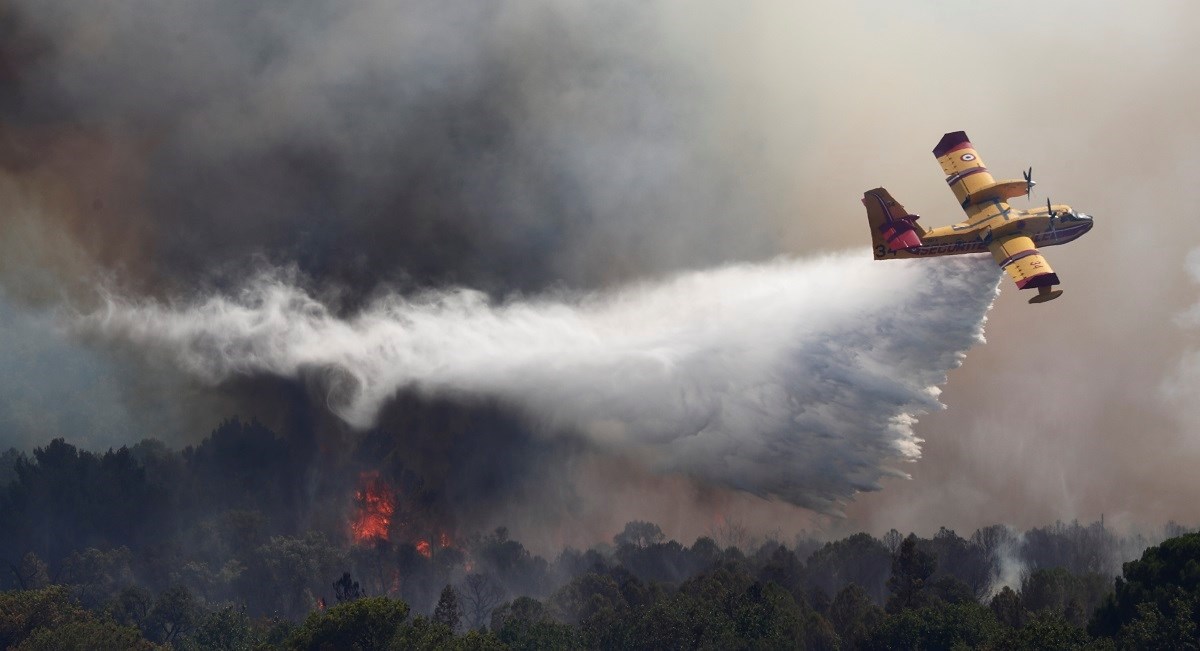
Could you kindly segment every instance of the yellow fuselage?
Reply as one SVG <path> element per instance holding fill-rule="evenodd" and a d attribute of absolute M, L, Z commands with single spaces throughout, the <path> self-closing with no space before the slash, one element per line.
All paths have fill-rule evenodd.
<path fill-rule="evenodd" d="M 886 257 L 909 258 L 987 252 L 989 243 L 996 238 L 1012 235 L 1024 235 L 1030 238 L 1034 246 L 1041 247 L 1067 243 L 1081 236 L 1091 228 L 1093 222 L 1086 216 L 1077 215 L 1069 205 L 1062 204 L 1050 206 L 1056 216 L 1052 217 L 1045 207 L 1026 212 L 1015 208 L 1002 201 L 997 200 L 980 205 L 972 205 L 965 221 L 924 231 L 920 235 L 921 245 L 917 247 L 888 251 Z"/>
<path fill-rule="evenodd" d="M 1038 289 L 1037 295 L 1030 299 L 1030 303 L 1042 303 L 1060 296 L 1063 291 L 1052 289 L 1060 280 L 1038 248 L 1071 242 L 1089 231 L 1093 224 L 1091 217 L 1074 211 L 1068 205 L 1052 205 L 1028 211 L 1013 208 L 1007 200 L 1024 195 L 1028 197 L 1033 184 L 1031 167 L 1024 175 L 1024 180 L 995 180 L 963 131 L 945 133 L 932 152 L 946 175 L 945 181 L 967 218 L 959 223 L 927 230 L 917 223 L 918 216 L 910 213 L 882 187 L 866 191 L 863 197 L 872 236 L 873 256 L 878 260 L 990 252 L 996 262 L 1011 278 L 1019 289 Z"/>

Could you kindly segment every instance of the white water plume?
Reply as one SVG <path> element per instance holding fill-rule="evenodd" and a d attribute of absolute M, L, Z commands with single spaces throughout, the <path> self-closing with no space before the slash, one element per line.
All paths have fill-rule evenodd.
<path fill-rule="evenodd" d="M 279 272 L 258 276 L 237 293 L 168 304 L 109 296 L 103 309 L 81 319 L 85 330 L 167 355 L 186 370 L 213 384 L 240 375 L 264 374 L 322 382 L 332 410 L 352 426 L 370 427 L 384 404 L 399 391 L 498 399 L 522 411 L 544 434 L 574 433 L 610 449 L 636 456 L 661 469 L 830 512 L 858 491 L 877 489 L 891 461 L 918 459 L 921 441 L 912 431 L 917 415 L 940 406 L 938 386 L 981 336 L 986 313 L 997 292 L 998 273 L 989 256 L 963 256 L 930 260 L 875 262 L 865 250 L 807 259 L 733 265 L 597 293 L 492 300 L 475 290 L 455 289 L 412 296 L 388 295 L 343 318 Z"/>

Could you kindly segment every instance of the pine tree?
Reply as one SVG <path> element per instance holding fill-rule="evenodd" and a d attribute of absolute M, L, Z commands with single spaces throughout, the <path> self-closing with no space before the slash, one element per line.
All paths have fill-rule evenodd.
<path fill-rule="evenodd" d="M 902 542 L 892 562 L 892 574 L 887 583 L 892 595 L 887 604 L 887 611 L 895 613 L 905 609 L 919 608 L 927 601 L 925 592 L 926 582 L 936 569 L 936 558 L 918 548 L 916 536 L 911 535 Z"/>
<path fill-rule="evenodd" d="M 450 585 L 446 585 L 442 591 L 433 616 L 434 621 L 444 624 L 449 627 L 451 631 L 457 631 L 462 614 L 458 601 L 458 597 L 456 592 Z"/>
<path fill-rule="evenodd" d="M 363 596 L 359 583 L 353 580 L 349 572 L 345 572 L 339 580 L 333 583 L 335 593 L 335 597 L 338 603 L 352 601 Z"/>

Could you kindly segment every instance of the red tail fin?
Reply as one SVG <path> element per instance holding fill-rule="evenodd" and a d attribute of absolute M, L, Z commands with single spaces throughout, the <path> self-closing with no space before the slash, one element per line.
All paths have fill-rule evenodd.
<path fill-rule="evenodd" d="M 884 187 L 866 191 L 862 200 L 867 210 L 875 258 L 880 259 L 887 257 L 887 252 L 917 247 L 921 245 L 921 237 L 926 231 L 916 223 L 918 215 L 908 213 L 902 205 L 895 201 Z"/>

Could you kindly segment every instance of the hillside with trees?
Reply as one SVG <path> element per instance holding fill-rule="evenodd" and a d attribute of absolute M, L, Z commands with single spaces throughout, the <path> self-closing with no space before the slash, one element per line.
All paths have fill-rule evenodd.
<path fill-rule="evenodd" d="M 0 459 L 0 648 L 33 649 L 578 649 L 718 649 L 1185 648 L 1196 644 L 1200 610 L 1200 535 L 1170 523 L 1158 540 L 1118 534 L 1102 523 L 1059 523 L 1022 532 L 999 524 L 964 535 L 944 528 L 927 538 L 892 530 L 880 538 L 862 532 L 839 540 L 753 540 L 736 526 L 721 527 L 689 544 L 671 539 L 653 522 L 632 521 L 609 542 L 584 550 L 564 548 L 550 559 L 533 553 L 503 529 L 466 534 L 438 519 L 438 496 L 428 493 L 415 470 L 368 451 L 329 461 L 304 442 L 278 436 L 257 423 L 231 420 L 197 445 L 176 452 L 156 440 L 95 454 L 57 439 L 28 453 L 9 449 Z"/>

